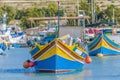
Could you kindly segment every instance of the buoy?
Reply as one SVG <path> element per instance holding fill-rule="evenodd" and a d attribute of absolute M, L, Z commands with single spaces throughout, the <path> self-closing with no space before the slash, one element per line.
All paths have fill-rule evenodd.
<path fill-rule="evenodd" d="M 29 62 L 25 61 L 23 64 L 24 69 L 25 68 L 29 68 Z"/>
<path fill-rule="evenodd" d="M 85 60 L 86 63 L 89 64 L 93 61 L 92 60 L 91 57 L 87 56 Z"/>
<path fill-rule="evenodd" d="M 30 61 L 32 62 L 29 62 L 29 67 L 34 67 L 34 62 Z"/>
<path fill-rule="evenodd" d="M 97 54 L 98 57 L 103 57 L 103 54 L 99 53 L 101 54 Z"/>

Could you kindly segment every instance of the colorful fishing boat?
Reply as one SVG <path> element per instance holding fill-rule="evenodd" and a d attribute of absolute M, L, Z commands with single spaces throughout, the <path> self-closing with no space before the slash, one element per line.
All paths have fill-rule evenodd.
<path fill-rule="evenodd" d="M 95 55 L 115 55 L 120 54 L 120 45 L 112 40 L 107 36 L 104 34 L 100 34 L 88 45 L 89 55 L 97 56 Z"/>
<path fill-rule="evenodd" d="M 78 69 L 82 69 L 83 66 L 85 61 L 87 62 L 85 63 L 89 63 L 91 62 L 91 58 L 90 58 L 85 50 L 81 47 L 75 44 L 73 44 L 73 38 L 68 38 L 67 36 L 61 37 L 63 38 L 58 38 L 59 36 L 59 28 L 60 22 L 59 24 L 60 19 L 59 10 L 59 0 L 58 3 L 58 26 L 56 26 L 56 32 L 55 30 L 56 34 L 55 39 L 53 39 L 53 38 L 48 41 L 48 43 L 41 45 L 43 44 L 35 43 L 35 44 L 30 51 L 31 56 L 34 62 L 32 62 L 29 60 L 28 60 L 22 65 L 26 68 L 31 67 L 35 66 L 33 67 L 37 70 L 35 71 L 48 72 L 56 72 L 54 73 L 62 72 L 66 72 L 73 71 Z M 46 37 L 44 41 L 46 42 Z M 69 39 L 66 39 L 67 38 Z"/>
<path fill-rule="evenodd" d="M 45 45 L 41 45 L 37 43 L 35 45 L 30 51 L 30 53 L 32 57 L 32 58 L 34 61 L 34 67 L 37 71 L 48 72 L 65 72 L 72 71 L 77 69 L 81 69 L 83 66 L 86 59 L 86 63 L 90 63 L 91 61 L 91 60 L 86 51 L 80 47 L 76 45 L 71 45 L 71 46 L 67 44 L 64 43 L 58 39 L 56 39 L 50 42 L 50 43 Z M 25 63 L 24 66 L 26 65 Z"/>

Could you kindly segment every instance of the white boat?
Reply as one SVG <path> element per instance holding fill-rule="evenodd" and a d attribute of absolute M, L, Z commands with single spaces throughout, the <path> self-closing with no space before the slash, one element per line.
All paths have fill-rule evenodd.
<path fill-rule="evenodd" d="M 26 43 L 26 34 L 19 28 L 21 27 L 9 25 L 6 25 L 6 14 L 3 14 L 2 19 L 2 23 L 0 25 L 0 35 L 2 39 L 7 41 L 7 43 L 14 44 L 15 44 L 18 43 L 16 44 L 22 43 Z"/>

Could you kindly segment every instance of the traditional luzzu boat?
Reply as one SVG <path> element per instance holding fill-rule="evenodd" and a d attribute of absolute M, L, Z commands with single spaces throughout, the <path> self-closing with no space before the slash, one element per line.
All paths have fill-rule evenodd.
<path fill-rule="evenodd" d="M 90 58 L 85 50 L 77 45 L 73 44 L 75 45 L 69 45 L 65 43 L 64 43 L 58 38 L 56 38 L 56 39 L 47 44 L 43 45 L 41 45 L 37 43 L 32 48 L 30 51 L 30 53 L 32 57 L 33 61 L 34 59 L 34 63 L 32 62 L 31 64 L 31 61 L 26 61 L 28 62 L 24 63 L 24 67 L 27 68 L 29 68 L 25 66 L 27 66 L 27 64 L 31 66 L 28 67 L 30 67 L 34 65 L 34 67 L 37 71 L 46 72 L 56 72 L 54 73 L 61 72 L 67 72 L 72 71 L 78 69 L 82 69 L 83 66 L 85 61 L 87 62 L 85 63 L 89 63 L 91 62 L 91 58 Z"/>
<path fill-rule="evenodd" d="M 116 42 L 115 42 L 109 38 L 109 37 L 104 34 L 100 34 L 88 45 L 89 55 L 97 56 L 95 55 L 99 56 L 108 55 L 115 55 L 120 54 L 120 45 Z"/>
<path fill-rule="evenodd" d="M 91 59 L 85 50 L 81 47 L 80 46 L 73 43 L 73 38 L 68 36 L 59 37 L 59 22 L 60 18 L 59 13 L 59 0 L 58 3 L 58 26 L 56 26 L 56 35 L 55 39 L 52 40 L 46 39 L 50 41 L 47 41 L 49 43 L 44 44 L 35 43 L 35 45 L 31 48 L 30 53 L 33 60 L 34 61 L 26 60 L 28 61 L 24 62 L 23 67 L 26 68 L 30 67 L 34 67 L 36 71 L 45 72 L 56 72 L 54 73 L 63 72 L 68 72 L 80 69 L 82 69 L 85 62 L 89 64 L 92 60 Z M 46 43 L 46 40 L 44 40 L 45 41 Z"/>

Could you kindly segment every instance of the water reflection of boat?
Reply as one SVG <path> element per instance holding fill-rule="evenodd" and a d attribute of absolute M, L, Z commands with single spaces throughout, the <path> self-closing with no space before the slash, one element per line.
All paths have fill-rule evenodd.
<path fill-rule="evenodd" d="M 58 73 L 57 74 L 51 73 L 40 73 L 36 72 L 26 73 L 24 74 L 31 77 L 35 77 L 37 79 L 42 78 L 40 79 L 51 80 L 83 80 L 87 77 L 85 76 L 90 76 L 91 75 L 91 71 L 89 70 L 81 71 L 83 70 L 77 70 L 72 72 Z"/>

